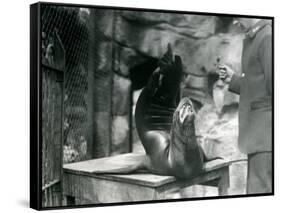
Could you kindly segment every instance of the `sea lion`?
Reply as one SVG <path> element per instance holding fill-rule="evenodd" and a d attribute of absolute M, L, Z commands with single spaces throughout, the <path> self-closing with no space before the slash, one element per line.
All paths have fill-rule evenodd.
<path fill-rule="evenodd" d="M 152 173 L 160 175 L 170 175 L 179 178 L 190 178 L 199 174 L 203 169 L 203 163 L 212 159 L 207 159 L 203 151 L 196 138 L 194 121 L 196 113 L 192 102 L 189 98 L 185 97 L 180 100 L 180 85 L 183 73 L 181 60 L 180 56 L 173 57 L 171 46 L 168 44 L 168 49 L 159 62 L 159 67 L 152 74 L 146 86 L 141 93 L 136 104 L 135 117 L 136 126 L 138 134 L 146 153 L 146 157 L 137 164 L 124 169 L 108 171 L 108 173 L 130 173 L 137 170 L 147 170 Z"/>
<path fill-rule="evenodd" d="M 160 69 L 156 70 L 152 75 L 147 86 L 142 91 L 136 105 L 135 117 L 137 130 L 141 141 L 144 147 L 148 159 L 142 166 L 153 173 L 161 175 L 170 175 L 182 178 L 189 178 L 198 174 L 203 170 L 204 154 L 202 149 L 198 143 L 196 138 L 194 122 L 195 116 L 195 111 L 192 101 L 186 97 L 179 101 L 179 95 L 182 72 L 182 67 L 181 58 L 176 55 L 174 60 L 170 45 L 168 51 L 160 61 Z"/>

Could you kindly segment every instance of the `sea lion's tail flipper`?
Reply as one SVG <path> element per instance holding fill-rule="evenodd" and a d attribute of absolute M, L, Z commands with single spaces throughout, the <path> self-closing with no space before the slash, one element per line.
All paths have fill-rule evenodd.
<path fill-rule="evenodd" d="M 204 162 L 208 162 L 219 159 L 223 160 L 224 158 L 219 156 L 211 157 L 207 157 L 205 154 L 204 161 Z"/>
<path fill-rule="evenodd" d="M 207 162 L 208 162 L 219 159 L 223 159 L 224 158 L 219 156 L 209 157 L 207 156 L 201 145 L 199 145 L 199 147 L 200 153 L 204 163 Z"/>

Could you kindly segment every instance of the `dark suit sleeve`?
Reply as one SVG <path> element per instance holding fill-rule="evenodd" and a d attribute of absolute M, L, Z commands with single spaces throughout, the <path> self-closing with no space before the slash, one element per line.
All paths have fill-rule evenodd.
<path fill-rule="evenodd" d="M 241 78 L 243 77 L 236 75 L 238 74 L 234 74 L 231 79 L 229 86 L 229 91 L 230 91 L 239 95 L 240 94 L 240 90 Z"/>
<path fill-rule="evenodd" d="M 264 37 L 259 48 L 258 55 L 264 74 L 266 82 L 266 88 L 269 94 L 272 94 L 272 36 L 270 35 L 268 35 Z"/>

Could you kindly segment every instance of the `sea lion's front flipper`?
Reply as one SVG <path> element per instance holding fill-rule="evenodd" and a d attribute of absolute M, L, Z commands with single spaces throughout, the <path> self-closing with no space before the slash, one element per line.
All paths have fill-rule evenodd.
<path fill-rule="evenodd" d="M 157 91 L 157 90 L 159 86 L 160 76 L 160 71 L 158 67 L 152 74 L 152 76 L 150 77 L 146 87 L 147 89 L 148 95 L 151 97 L 153 97 Z"/>

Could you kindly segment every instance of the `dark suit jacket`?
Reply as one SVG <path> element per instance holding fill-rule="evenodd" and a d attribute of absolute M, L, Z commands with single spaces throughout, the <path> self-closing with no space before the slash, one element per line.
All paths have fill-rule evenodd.
<path fill-rule="evenodd" d="M 241 151 L 246 154 L 267 151 L 272 151 L 272 30 L 271 21 L 262 20 L 255 25 L 247 34 L 243 44 L 242 63 L 242 76 L 234 75 L 231 80 L 229 87 L 230 91 L 240 94 L 239 113 L 239 133 L 238 144 Z"/>

